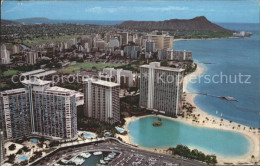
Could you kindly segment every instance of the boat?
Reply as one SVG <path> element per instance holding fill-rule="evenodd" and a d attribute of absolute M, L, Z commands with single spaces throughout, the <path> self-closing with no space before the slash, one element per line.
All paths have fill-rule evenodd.
<path fill-rule="evenodd" d="M 65 164 L 66 164 L 70 161 L 63 159 L 61 159 L 61 162 Z"/>
<path fill-rule="evenodd" d="M 106 162 L 105 161 L 101 159 L 100 162 L 102 164 L 106 164 Z"/>
<path fill-rule="evenodd" d="M 75 164 L 78 165 L 82 165 L 83 164 L 85 160 L 81 158 L 75 157 L 70 160 L 70 161 Z"/>
<path fill-rule="evenodd" d="M 89 153 L 81 153 L 79 156 L 87 159 L 88 158 L 92 155 Z"/>
<path fill-rule="evenodd" d="M 87 158 L 88 158 L 92 155 L 90 153 L 86 153 Z"/>
<path fill-rule="evenodd" d="M 104 160 L 107 161 L 111 160 L 112 159 L 108 156 L 109 157 L 105 157 Z"/>
<path fill-rule="evenodd" d="M 103 153 L 100 151 L 92 153 L 95 155 L 101 155 Z"/>
<path fill-rule="evenodd" d="M 110 157 L 108 158 L 113 159 L 115 157 L 116 153 L 112 152 L 113 153 L 108 153 L 110 154 L 106 157 Z"/>

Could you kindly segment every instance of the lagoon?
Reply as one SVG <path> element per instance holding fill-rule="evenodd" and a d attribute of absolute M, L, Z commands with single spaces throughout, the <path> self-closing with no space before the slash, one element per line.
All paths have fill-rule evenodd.
<path fill-rule="evenodd" d="M 251 143 L 249 139 L 239 133 L 228 131 L 213 129 L 202 127 L 197 127 L 193 126 L 180 122 L 167 118 L 160 117 L 162 120 L 163 125 L 159 127 L 155 127 L 151 124 L 159 119 L 155 116 L 149 116 L 132 121 L 127 127 L 132 141 L 140 146 L 148 148 L 164 148 L 173 147 L 179 144 L 186 145 L 191 148 L 196 148 L 208 154 L 214 154 L 221 157 L 237 157 L 246 155 L 250 150 Z"/>

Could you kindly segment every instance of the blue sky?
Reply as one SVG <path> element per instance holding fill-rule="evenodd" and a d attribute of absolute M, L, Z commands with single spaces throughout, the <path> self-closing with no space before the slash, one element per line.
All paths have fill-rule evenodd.
<path fill-rule="evenodd" d="M 2 19 L 11 19 L 11 20 L 23 18 L 38 17 L 45 17 L 50 19 L 71 20 L 152 20 L 156 21 L 176 18 L 181 19 L 189 19 L 198 16 L 206 16 L 211 21 L 216 22 L 259 23 L 259 1 L 180 1 L 109 1 L 8 1 L 2 3 L 1 12 Z"/>

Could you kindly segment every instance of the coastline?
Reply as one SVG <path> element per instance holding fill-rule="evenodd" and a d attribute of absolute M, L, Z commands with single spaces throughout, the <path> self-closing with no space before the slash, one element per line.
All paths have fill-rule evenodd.
<path fill-rule="evenodd" d="M 236 37 L 232 36 L 230 37 L 226 37 L 212 38 L 196 38 L 186 39 L 182 38 L 174 39 L 174 41 L 184 41 L 187 40 L 185 41 L 192 40 L 209 40 L 224 39 L 239 39 L 239 37 Z"/>
<path fill-rule="evenodd" d="M 179 117 L 176 119 L 170 117 L 162 116 L 164 117 L 173 120 L 188 124 L 193 126 L 210 128 L 235 132 L 243 135 L 249 140 L 250 144 L 250 150 L 246 155 L 237 157 L 229 157 L 217 156 L 218 164 L 226 164 L 230 163 L 237 164 L 247 164 L 257 162 L 259 163 L 260 157 L 260 151 L 259 147 L 260 147 L 259 141 L 260 135 L 257 129 L 253 130 L 246 126 L 234 122 L 230 123 L 230 121 L 223 119 L 222 122 L 221 118 L 215 117 L 202 110 L 195 105 L 194 100 L 197 94 L 189 94 L 187 88 L 190 81 L 207 70 L 203 65 L 198 64 L 195 72 L 189 74 L 184 77 L 183 90 L 186 94 L 185 98 L 186 102 L 192 104 L 190 105 L 197 107 L 193 110 L 193 114 L 197 115 L 199 114 L 201 115 L 197 118 L 198 123 L 192 121 L 194 118 L 185 118 Z M 151 116 L 154 116 L 152 115 L 137 117 L 131 117 L 125 118 L 126 122 L 123 128 L 127 129 L 128 124 L 140 118 Z M 123 136 L 117 134 L 116 137 L 121 137 L 126 143 L 134 144 L 129 134 Z M 168 148 L 159 148 L 155 151 L 154 148 L 147 148 L 138 146 L 141 148 L 150 151 L 157 152 L 166 153 Z M 251 158 L 252 155 L 254 155 L 254 159 Z M 207 116 L 209 120 L 205 120 Z"/>

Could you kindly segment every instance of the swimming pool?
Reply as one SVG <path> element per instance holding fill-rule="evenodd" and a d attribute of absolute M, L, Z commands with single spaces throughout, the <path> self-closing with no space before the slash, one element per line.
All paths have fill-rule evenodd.
<path fill-rule="evenodd" d="M 17 159 L 18 162 L 22 162 L 28 159 L 28 156 L 22 156 L 18 158 Z"/>
<path fill-rule="evenodd" d="M 119 127 L 115 127 L 118 132 L 121 133 L 125 132 L 125 129 Z"/>
<path fill-rule="evenodd" d="M 95 138 L 95 135 L 91 133 L 85 133 L 84 136 L 86 138 Z"/>
<path fill-rule="evenodd" d="M 31 138 L 29 141 L 32 143 L 36 144 L 40 141 L 36 138 Z"/>

